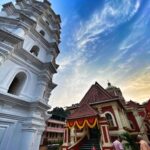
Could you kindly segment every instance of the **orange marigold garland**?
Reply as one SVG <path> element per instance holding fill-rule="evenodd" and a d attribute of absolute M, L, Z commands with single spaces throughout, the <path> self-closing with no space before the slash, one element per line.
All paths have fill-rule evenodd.
<path fill-rule="evenodd" d="M 69 128 L 71 128 L 75 126 L 76 126 L 80 129 L 83 129 L 86 125 L 91 128 L 94 128 L 98 122 L 97 118 L 88 118 L 84 119 L 80 119 L 72 121 L 68 121 L 67 124 Z"/>

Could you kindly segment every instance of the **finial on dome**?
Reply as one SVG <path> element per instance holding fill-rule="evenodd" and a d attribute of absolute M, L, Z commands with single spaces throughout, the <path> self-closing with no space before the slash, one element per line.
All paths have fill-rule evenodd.
<path fill-rule="evenodd" d="M 109 79 L 107 85 L 108 83 L 108 87 L 110 87 L 111 86 L 111 82 L 110 84 Z"/>

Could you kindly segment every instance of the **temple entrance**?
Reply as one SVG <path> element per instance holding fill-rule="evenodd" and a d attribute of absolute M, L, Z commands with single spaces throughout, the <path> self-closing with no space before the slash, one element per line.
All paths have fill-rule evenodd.
<path fill-rule="evenodd" d="M 97 149 L 95 150 L 100 150 L 100 131 L 97 126 L 97 125 L 93 128 L 88 128 L 89 132 L 89 136 L 87 140 L 83 143 L 83 146 L 82 144 L 79 150 L 86 150 L 84 149 L 88 150 L 91 150 L 93 146 Z"/>
<path fill-rule="evenodd" d="M 90 139 L 100 139 L 100 131 L 96 125 L 94 128 L 89 128 L 89 133 Z"/>

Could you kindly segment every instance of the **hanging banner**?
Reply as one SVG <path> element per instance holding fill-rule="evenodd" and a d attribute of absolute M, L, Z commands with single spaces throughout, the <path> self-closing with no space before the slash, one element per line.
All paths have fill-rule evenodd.
<path fill-rule="evenodd" d="M 83 127 L 87 126 L 91 128 L 94 128 L 98 122 L 97 118 L 95 117 L 92 117 L 88 118 L 82 118 L 74 120 L 68 120 L 67 123 L 68 127 L 71 128 L 75 126 L 79 128 L 80 129 L 85 128 Z"/>

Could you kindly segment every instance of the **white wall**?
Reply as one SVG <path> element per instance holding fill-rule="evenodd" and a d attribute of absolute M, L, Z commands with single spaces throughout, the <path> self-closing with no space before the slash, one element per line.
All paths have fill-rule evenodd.
<path fill-rule="evenodd" d="M 38 56 L 34 56 L 33 54 L 33 56 L 38 59 L 42 62 L 44 63 L 49 62 L 53 61 L 52 60 L 52 55 L 45 49 L 40 45 L 38 41 L 33 40 L 29 35 L 26 35 L 24 38 L 23 48 L 30 53 L 30 51 L 34 45 L 38 46 L 39 48 L 39 52 Z"/>
<path fill-rule="evenodd" d="M 43 97 L 43 92 L 39 92 L 42 91 L 44 91 L 45 87 L 45 85 L 44 85 L 41 87 L 40 83 L 39 85 L 38 73 L 36 74 L 31 71 L 31 68 L 21 66 L 18 64 L 17 64 L 10 60 L 6 60 L 0 67 L 0 90 L 1 92 L 9 94 L 7 92 L 9 88 L 9 87 L 17 73 L 22 72 L 23 72 L 27 75 L 27 79 L 26 80 L 19 96 L 20 97 L 22 97 L 28 100 L 29 101 L 34 101 L 38 99 L 42 99 Z M 13 66 L 13 70 L 12 68 Z"/>

